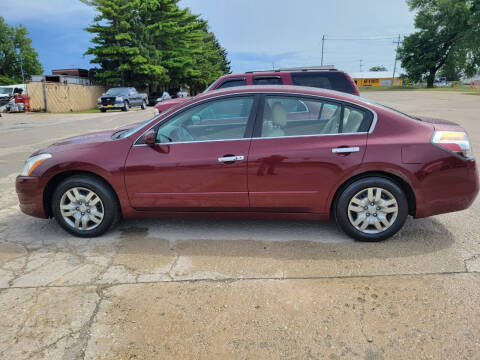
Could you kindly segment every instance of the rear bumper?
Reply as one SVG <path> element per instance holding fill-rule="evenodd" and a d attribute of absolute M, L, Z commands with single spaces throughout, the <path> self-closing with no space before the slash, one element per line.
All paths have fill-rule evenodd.
<path fill-rule="evenodd" d="M 479 180 L 477 168 L 475 161 L 466 161 L 454 158 L 451 162 L 448 167 L 443 164 L 443 168 L 435 171 L 435 175 L 427 176 L 423 182 L 422 201 L 417 204 L 417 211 L 415 217 L 420 218 L 440 214 L 464 210 L 470 207 L 475 200 L 479 192 Z"/>
<path fill-rule="evenodd" d="M 33 177 L 17 176 L 16 181 L 16 190 L 18 197 L 21 211 L 26 214 L 32 216 L 42 218 L 47 218 L 44 207 L 43 194 L 43 185 L 39 177 Z"/>

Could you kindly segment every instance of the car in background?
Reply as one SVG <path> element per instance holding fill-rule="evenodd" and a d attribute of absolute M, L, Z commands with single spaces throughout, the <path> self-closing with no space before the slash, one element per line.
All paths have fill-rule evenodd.
<path fill-rule="evenodd" d="M 338 70 L 331 66 L 318 66 L 314 67 L 288 68 L 269 71 L 253 71 L 242 74 L 229 74 L 222 76 L 209 86 L 205 91 L 206 92 L 213 90 L 242 86 L 255 85 L 287 85 L 304 86 L 334 90 L 358 96 L 360 95 L 358 88 L 352 78 L 345 72 Z M 156 108 L 160 114 L 170 107 L 181 103 L 183 99 L 176 99 L 167 103 L 157 104 Z"/>
<path fill-rule="evenodd" d="M 207 92 L 143 123 L 120 129 L 94 133 L 63 140 L 32 154 L 15 183 L 22 212 L 41 218 L 54 217 L 60 226 L 72 234 L 81 237 L 94 237 L 104 233 L 121 218 L 165 217 L 262 218 L 323 220 L 334 219 L 344 232 L 355 239 L 363 241 L 381 241 L 400 231 L 409 214 L 417 218 L 466 209 L 472 204 L 479 191 L 478 173 L 471 146 L 464 129 L 452 122 L 435 119 L 412 117 L 362 98 L 336 91 L 303 87 L 261 85 L 236 87 Z"/>
<path fill-rule="evenodd" d="M 164 92 L 156 92 L 150 93 L 148 97 L 149 101 L 148 102 L 148 106 L 154 106 L 159 102 L 171 99 L 172 98 L 168 92 L 166 91 L 162 91 Z"/>
<path fill-rule="evenodd" d="M 145 110 L 147 106 L 148 100 L 147 94 L 142 93 L 138 93 L 136 89 L 132 87 L 116 87 L 110 89 L 98 99 L 98 106 L 101 112 L 105 112 L 110 109 L 120 109 L 123 111 L 128 111 L 131 107 L 138 106 L 143 110 Z"/>
<path fill-rule="evenodd" d="M 0 86 L 0 106 L 4 106 L 8 104 L 15 96 L 16 94 L 20 92 L 20 90 L 24 93 L 26 93 L 26 85 L 24 84 L 18 84 L 14 85 Z"/>

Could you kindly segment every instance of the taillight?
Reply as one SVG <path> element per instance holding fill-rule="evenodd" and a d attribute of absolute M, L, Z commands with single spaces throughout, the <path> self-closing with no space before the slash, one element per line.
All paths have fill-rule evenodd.
<path fill-rule="evenodd" d="M 435 131 L 432 139 L 432 143 L 463 158 L 470 160 L 474 158 L 474 157 L 471 145 L 467 135 L 465 132 L 449 131 Z"/>

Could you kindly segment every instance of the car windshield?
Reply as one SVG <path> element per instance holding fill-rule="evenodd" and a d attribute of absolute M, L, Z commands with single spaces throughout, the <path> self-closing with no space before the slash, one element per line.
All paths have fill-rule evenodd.
<path fill-rule="evenodd" d="M 119 95 L 127 95 L 128 93 L 128 89 L 126 88 L 112 88 L 107 91 L 106 95 L 118 96 Z"/>
<path fill-rule="evenodd" d="M 0 94 L 4 94 L 11 95 L 13 92 L 13 88 L 0 88 Z"/>
<path fill-rule="evenodd" d="M 129 130 L 127 129 L 120 133 L 117 133 L 117 138 L 125 138 L 130 136 L 149 124 L 152 123 L 166 112 L 168 111 L 174 110 L 182 106 L 185 101 L 188 101 L 186 100 L 172 107 L 167 109 L 161 113 L 152 118 Z"/>

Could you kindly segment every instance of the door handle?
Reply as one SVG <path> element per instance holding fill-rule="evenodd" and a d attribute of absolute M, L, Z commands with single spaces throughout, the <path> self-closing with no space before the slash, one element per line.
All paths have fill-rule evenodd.
<path fill-rule="evenodd" d="M 332 153 L 346 153 L 359 152 L 360 150 L 360 148 L 358 147 L 341 147 L 337 148 L 332 148 Z"/>
<path fill-rule="evenodd" d="M 226 156 L 218 158 L 218 161 L 222 163 L 233 162 L 237 161 L 241 161 L 244 160 L 244 156 L 240 155 L 241 156 L 237 156 L 231 155 L 233 156 Z"/>

